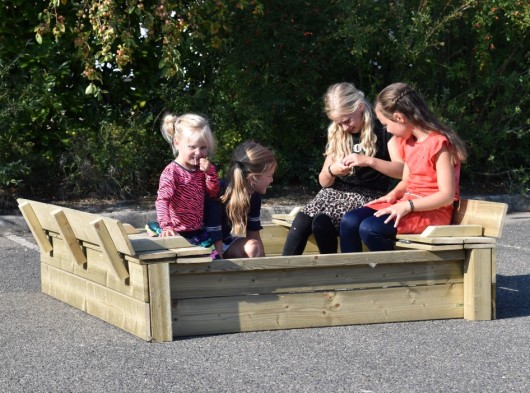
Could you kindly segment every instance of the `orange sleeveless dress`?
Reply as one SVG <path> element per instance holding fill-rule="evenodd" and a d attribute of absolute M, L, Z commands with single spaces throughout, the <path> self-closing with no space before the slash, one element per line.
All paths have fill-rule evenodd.
<path fill-rule="evenodd" d="M 410 174 L 407 185 L 407 190 L 403 197 L 396 202 L 426 197 L 438 191 L 435 156 L 444 146 L 448 146 L 449 142 L 445 136 L 432 131 L 427 138 L 422 142 L 418 142 L 412 137 L 406 140 L 399 138 L 400 147 L 404 155 L 404 160 L 408 167 Z M 423 232 L 424 229 L 431 225 L 448 225 L 452 222 L 453 208 L 453 204 L 429 211 L 412 212 L 401 218 L 398 224 L 397 231 L 398 234 L 417 234 Z M 458 201 L 460 197 L 459 191 L 460 163 L 458 162 L 454 167 L 455 193 L 455 201 Z M 380 210 L 391 205 L 390 203 L 380 202 L 365 205 L 376 210 Z"/>

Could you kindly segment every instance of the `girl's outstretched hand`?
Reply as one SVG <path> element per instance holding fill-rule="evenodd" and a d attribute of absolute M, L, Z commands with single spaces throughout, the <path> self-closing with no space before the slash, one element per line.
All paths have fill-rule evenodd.
<path fill-rule="evenodd" d="M 405 202 L 400 202 L 392 205 L 386 208 L 379 210 L 374 213 L 374 216 L 379 217 L 385 215 L 389 215 L 387 219 L 384 222 L 385 224 L 390 222 L 393 219 L 395 219 L 394 227 L 397 228 L 400 219 L 412 211 L 408 201 L 403 201 Z"/>

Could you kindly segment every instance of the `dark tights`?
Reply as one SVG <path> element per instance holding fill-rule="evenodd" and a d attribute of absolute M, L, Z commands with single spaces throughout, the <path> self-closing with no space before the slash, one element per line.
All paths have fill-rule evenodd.
<path fill-rule="evenodd" d="M 362 252 L 362 243 L 364 243 L 370 251 L 382 251 L 393 250 L 397 231 L 394 227 L 394 222 L 393 220 L 385 224 L 384 222 L 388 217 L 388 215 L 378 217 L 374 216 L 375 210 L 368 207 L 363 207 L 348 212 L 343 216 L 340 226 L 340 240 L 341 252 L 345 253 L 350 252 Z"/>
<path fill-rule="evenodd" d="M 325 254 L 336 253 L 338 245 L 338 233 L 331 220 L 326 214 L 320 213 L 313 218 L 301 212 L 299 212 L 295 217 L 286 239 L 282 255 L 301 255 L 305 248 L 309 237 L 313 233 L 320 253 Z"/>

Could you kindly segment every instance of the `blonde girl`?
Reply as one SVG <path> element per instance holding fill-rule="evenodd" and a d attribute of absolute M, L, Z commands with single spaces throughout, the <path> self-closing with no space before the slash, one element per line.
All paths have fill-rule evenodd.
<path fill-rule="evenodd" d="M 421 233 L 428 225 L 447 225 L 451 223 L 454 202 L 459 200 L 460 163 L 465 160 L 467 156 L 465 144 L 451 128 L 441 123 L 429 109 L 421 96 L 410 86 L 404 83 L 395 83 L 382 90 L 377 97 L 375 107 L 377 117 L 390 133 L 397 137 L 404 155 L 405 165 L 402 179 L 392 191 L 364 207 L 347 213 L 343 218 L 340 230 L 341 252 L 361 251 L 361 240 L 373 251 L 393 250 L 396 233 Z"/>
<path fill-rule="evenodd" d="M 261 257 L 266 255 L 260 235 L 261 224 L 260 220 L 261 198 L 266 192 L 273 179 L 277 164 L 275 156 L 271 150 L 254 141 L 246 141 L 237 146 L 233 153 L 229 167 L 225 192 L 220 199 L 222 204 L 223 257 L 231 258 Z"/>
<path fill-rule="evenodd" d="M 216 143 L 209 124 L 206 118 L 197 114 L 188 113 L 180 116 L 169 114 L 165 115 L 161 127 L 161 134 L 170 145 L 173 153 L 176 158 L 165 168 L 160 177 L 157 199 L 155 203 L 158 223 L 161 229 L 161 236 L 168 236 L 181 235 L 193 244 L 208 246 L 212 243 L 208 232 L 220 232 L 219 225 L 205 226 L 203 222 L 205 196 L 218 197 L 220 190 L 220 181 L 215 167 L 208 159 L 215 151 Z M 219 240 L 216 248 L 221 252 L 221 244 Z"/>
<path fill-rule="evenodd" d="M 389 189 L 390 177 L 401 178 L 403 167 L 401 155 L 395 138 L 383 130 L 374 115 L 371 106 L 365 98 L 364 94 L 351 83 L 338 83 L 329 87 L 324 97 L 324 105 L 326 114 L 330 122 L 327 132 L 327 143 L 324 155 L 325 159 L 319 177 L 319 183 L 323 187 L 311 202 L 295 216 L 284 247 L 283 255 L 298 255 L 304 251 L 309 236 L 313 233 L 320 251 L 324 254 L 337 252 L 339 225 L 344 214 L 348 211 L 362 206 L 368 202 L 385 194 Z"/>

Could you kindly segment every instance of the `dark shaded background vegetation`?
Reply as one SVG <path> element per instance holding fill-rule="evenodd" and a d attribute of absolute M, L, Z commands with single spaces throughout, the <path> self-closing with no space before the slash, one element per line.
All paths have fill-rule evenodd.
<path fill-rule="evenodd" d="M 168 1 L 130 0 L 38 1 L 6 0 L 0 12 L 0 206 L 9 206 L 17 196 L 47 199 L 91 198 L 134 198 L 155 194 L 160 171 L 171 158 L 171 151 L 158 132 L 160 118 L 165 113 L 199 112 L 209 117 L 220 146 L 214 160 L 223 169 L 235 144 L 250 138 L 274 148 L 280 163 L 274 186 L 316 188 L 328 122 L 322 110 L 322 97 L 328 85 L 341 81 L 353 82 L 372 100 L 380 89 L 398 80 L 413 84 L 424 96 L 435 112 L 461 134 L 469 146 L 470 158 L 463 167 L 462 186 L 470 192 L 528 193 L 530 182 L 530 58 L 530 8 L 527 1 L 503 0 L 411 1 L 320 0 L 258 1 Z"/>

